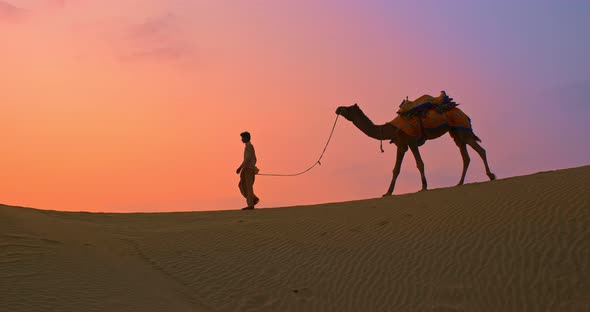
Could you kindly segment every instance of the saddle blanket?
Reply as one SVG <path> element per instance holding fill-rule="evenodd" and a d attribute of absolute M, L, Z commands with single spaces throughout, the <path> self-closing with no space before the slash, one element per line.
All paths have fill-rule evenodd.
<path fill-rule="evenodd" d="M 421 139 L 423 135 L 420 126 L 420 120 L 421 120 L 424 131 L 432 131 L 442 127 L 448 127 L 452 130 L 472 130 L 470 118 L 458 108 L 454 107 L 444 112 L 439 113 L 433 108 L 427 109 L 422 117 L 416 115 L 412 117 L 407 117 L 399 115 L 394 119 L 391 122 L 394 126 L 411 136 L 417 137 Z"/>

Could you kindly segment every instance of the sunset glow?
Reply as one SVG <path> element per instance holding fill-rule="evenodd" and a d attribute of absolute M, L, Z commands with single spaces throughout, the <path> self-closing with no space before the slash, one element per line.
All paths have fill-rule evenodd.
<path fill-rule="evenodd" d="M 301 171 L 314 163 L 324 147 L 333 122 L 336 107 L 357 103 L 377 125 L 392 120 L 402 99 L 446 91 L 472 119 L 474 131 L 483 140 L 493 172 L 500 178 L 590 164 L 590 145 L 585 135 L 589 133 L 590 51 L 590 2 L 518 1 L 424 1 L 185 1 L 0 0 L 0 96 L 2 137 L 0 203 L 56 210 L 131 212 L 237 209 L 244 206 L 235 171 L 242 160 L 243 148 L 239 134 L 247 129 L 251 134 L 262 173 L 289 173 Z M 350 200 L 377 197 L 386 192 L 395 158 L 394 146 L 384 142 L 385 154 L 379 152 L 379 141 L 371 140 L 341 117 L 321 166 L 300 177 L 257 177 L 255 188 L 263 208 Z M 462 163 L 459 151 L 448 134 L 421 147 L 430 188 L 453 186 L 459 181 Z M 420 188 L 420 177 L 413 158 L 407 155 L 394 193 L 414 192 Z M 483 165 L 471 149 L 472 159 L 466 183 L 486 181 Z"/>

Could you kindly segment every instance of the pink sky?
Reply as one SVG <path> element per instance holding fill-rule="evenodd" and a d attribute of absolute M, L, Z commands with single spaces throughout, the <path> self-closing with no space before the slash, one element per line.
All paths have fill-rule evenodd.
<path fill-rule="evenodd" d="M 589 164 L 590 149 L 585 140 L 589 110 L 584 98 L 589 86 L 588 44 L 579 41 L 589 23 L 576 17 L 589 11 L 585 2 L 571 8 L 544 3 L 533 8 L 514 7 L 506 1 L 487 7 L 454 0 L 443 6 L 434 1 L 389 3 L 384 1 L 234 1 L 230 4 L 217 1 L 88 1 L 0 0 L 0 87 L 2 138 L 0 197 L 2 203 L 47 209 L 120 212 L 236 209 L 245 205 L 238 190 L 235 170 L 242 160 L 243 147 L 238 133 L 250 130 L 262 172 L 295 173 L 313 164 L 321 152 L 335 116 L 335 107 L 357 103 L 376 124 L 391 121 L 401 99 L 446 90 L 472 119 L 474 130 L 483 140 L 492 169 L 499 178 Z M 263 208 L 379 197 L 388 186 L 394 161 L 394 146 L 385 143 L 386 153 L 380 154 L 378 142 L 368 138 L 342 118 L 320 167 L 297 178 L 257 177 L 255 188 Z M 421 148 L 430 188 L 453 186 L 460 179 L 461 154 L 448 135 Z M 421 183 L 413 158 L 408 153 L 396 189 L 396 194 L 417 191 Z M 466 182 L 486 181 L 482 163 L 472 150 L 472 160 Z M 556 18 L 536 19 L 537 25 L 531 27 L 523 13 Z"/>

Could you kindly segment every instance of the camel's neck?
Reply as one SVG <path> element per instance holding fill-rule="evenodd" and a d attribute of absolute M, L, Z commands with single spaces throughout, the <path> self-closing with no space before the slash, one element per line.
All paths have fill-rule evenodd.
<path fill-rule="evenodd" d="M 355 126 L 369 137 L 379 140 L 391 139 L 389 131 L 384 131 L 387 124 L 383 125 L 375 125 L 363 112 L 359 110 L 359 112 L 354 117 L 352 121 Z"/>

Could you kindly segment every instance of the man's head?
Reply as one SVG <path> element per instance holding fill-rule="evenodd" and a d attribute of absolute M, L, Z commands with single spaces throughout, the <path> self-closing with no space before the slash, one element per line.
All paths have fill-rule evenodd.
<path fill-rule="evenodd" d="M 244 132 L 240 134 L 242 139 L 243 144 L 244 143 L 246 143 L 250 142 L 251 136 L 249 132 Z"/>

